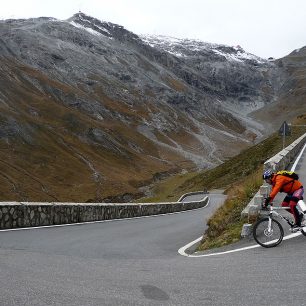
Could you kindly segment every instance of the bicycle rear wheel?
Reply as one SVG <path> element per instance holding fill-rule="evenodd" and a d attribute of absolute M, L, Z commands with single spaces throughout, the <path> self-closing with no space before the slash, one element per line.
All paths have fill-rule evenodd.
<path fill-rule="evenodd" d="M 256 242 L 260 245 L 266 248 L 269 248 L 274 247 L 281 243 L 283 239 L 284 233 L 283 227 L 282 226 L 277 220 L 273 219 L 271 219 L 271 228 L 270 232 L 268 227 L 269 223 L 269 219 L 271 218 L 266 217 L 262 219 L 261 219 L 254 224 L 253 231 L 253 236 Z"/>

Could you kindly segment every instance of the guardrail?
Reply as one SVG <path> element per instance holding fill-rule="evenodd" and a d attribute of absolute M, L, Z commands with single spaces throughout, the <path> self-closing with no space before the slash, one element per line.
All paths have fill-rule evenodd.
<path fill-rule="evenodd" d="M 288 146 L 271 158 L 264 163 L 264 169 L 270 169 L 276 172 L 280 170 L 286 169 L 296 156 L 299 152 L 306 141 L 306 133 L 300 137 Z M 263 184 L 258 191 L 245 208 L 241 213 L 241 218 L 247 218 L 249 222 L 257 217 L 259 213 L 264 198 L 269 194 L 270 186 Z M 249 235 L 251 230 L 251 223 L 247 223 L 243 225 L 241 236 L 245 237 Z"/>
<path fill-rule="evenodd" d="M 177 202 L 183 202 L 183 200 L 187 197 L 194 195 L 203 195 L 203 198 L 205 198 L 204 194 L 205 195 L 209 193 L 206 191 L 197 191 L 195 192 L 190 192 L 182 195 Z M 192 202 L 191 200 L 190 202 Z"/>
<path fill-rule="evenodd" d="M 89 222 L 106 220 L 127 218 L 147 216 L 177 212 L 200 208 L 206 206 L 208 200 L 208 196 L 204 199 L 199 201 L 185 202 L 148 203 L 96 203 L 51 203 L 29 202 L 0 202 L 0 229 L 21 228 L 26 227 L 43 226 L 65 224 Z"/>

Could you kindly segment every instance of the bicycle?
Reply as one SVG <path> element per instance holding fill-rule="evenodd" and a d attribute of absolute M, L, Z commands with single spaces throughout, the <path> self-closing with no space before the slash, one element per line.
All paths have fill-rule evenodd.
<path fill-rule="evenodd" d="M 300 231 L 306 237 L 306 226 L 294 227 L 294 223 L 289 217 L 283 216 L 279 213 L 273 209 L 273 205 L 270 205 L 270 207 L 268 215 L 261 219 L 256 222 L 253 227 L 253 236 L 256 242 L 260 245 L 266 248 L 276 247 L 278 245 L 282 242 L 284 235 L 284 229 L 281 223 L 274 218 L 279 218 L 284 221 L 289 225 L 291 232 L 296 232 Z M 305 217 L 305 211 L 301 210 L 300 211 Z"/>

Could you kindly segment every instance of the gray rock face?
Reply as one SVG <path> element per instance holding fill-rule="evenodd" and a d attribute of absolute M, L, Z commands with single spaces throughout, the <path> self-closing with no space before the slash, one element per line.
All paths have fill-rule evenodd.
<path fill-rule="evenodd" d="M 101 191 L 102 178 L 109 179 L 112 174 L 105 174 L 105 159 L 114 169 L 124 166 L 116 164 L 122 159 L 127 171 L 134 172 L 134 178 L 143 168 L 146 175 L 140 179 L 149 182 L 155 173 L 176 172 L 186 169 L 211 167 L 237 152 L 263 135 L 265 128 L 248 116 L 253 111 L 264 107 L 275 100 L 279 89 L 276 85 L 283 80 L 278 71 L 283 69 L 273 61 L 268 61 L 247 53 L 239 47 L 209 44 L 200 41 L 171 39 L 166 37 L 138 36 L 119 25 L 101 21 L 79 12 L 69 19 L 63 21 L 52 18 L 42 18 L 0 21 L 0 56 L 1 60 L 0 75 L 1 86 L 0 97 L 1 114 L 0 121 L 0 141 L 7 144 L 9 149 L 21 137 L 28 146 L 40 144 L 42 135 L 48 135 L 50 142 L 69 150 L 94 174 L 97 193 L 112 196 Z M 140 186 L 129 178 L 127 185 Z"/>

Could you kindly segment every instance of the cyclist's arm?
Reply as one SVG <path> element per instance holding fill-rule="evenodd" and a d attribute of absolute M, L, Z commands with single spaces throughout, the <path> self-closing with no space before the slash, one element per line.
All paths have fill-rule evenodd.
<path fill-rule="evenodd" d="M 274 186 L 272 188 L 270 195 L 269 194 L 270 201 L 274 201 L 273 200 L 277 194 L 279 191 L 280 193 L 280 191 L 282 187 L 282 181 L 278 180 L 276 180 L 276 182 Z"/>

